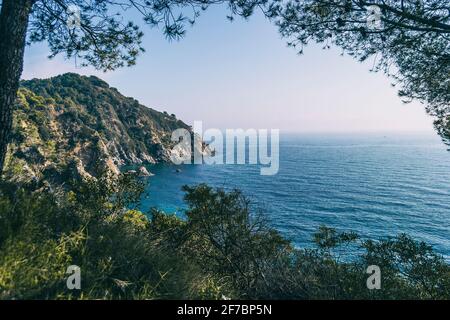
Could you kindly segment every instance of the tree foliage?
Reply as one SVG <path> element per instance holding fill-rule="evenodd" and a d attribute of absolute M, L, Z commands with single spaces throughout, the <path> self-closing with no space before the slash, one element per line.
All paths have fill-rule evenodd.
<path fill-rule="evenodd" d="M 290 0 L 279 3 L 275 20 L 283 36 L 289 39 L 289 44 L 298 48 L 302 53 L 305 45 L 311 41 L 322 43 L 326 49 L 335 44 L 346 53 L 362 61 L 371 59 L 374 71 L 382 71 L 391 76 L 394 85 L 399 87 L 399 95 L 406 102 L 416 99 L 426 104 L 428 112 L 437 118 L 435 125 L 443 138 L 449 139 L 450 101 L 450 6 L 447 0 Z"/>
<path fill-rule="evenodd" d="M 112 70 L 119 67 L 134 65 L 139 54 L 144 51 L 142 44 L 143 33 L 138 22 L 126 20 L 125 16 L 138 14 L 142 17 L 143 23 L 153 27 L 161 27 L 167 39 L 178 39 L 184 35 L 186 25 L 194 24 L 201 11 L 206 10 L 210 5 L 219 4 L 227 4 L 231 17 L 238 15 L 245 17 L 250 16 L 256 7 L 265 6 L 268 0 L 154 0 L 150 1 L 136 0 L 115 1 L 111 0 L 84 0 L 80 1 L 64 0 L 35 0 L 29 26 L 29 43 L 37 42 L 46 40 L 51 50 L 51 58 L 61 53 L 65 54 L 68 58 L 79 58 L 82 65 L 90 65 L 103 70 Z"/>

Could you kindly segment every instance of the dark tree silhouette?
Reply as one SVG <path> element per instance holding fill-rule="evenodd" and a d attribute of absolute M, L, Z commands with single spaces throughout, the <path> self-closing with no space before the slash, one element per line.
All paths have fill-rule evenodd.
<path fill-rule="evenodd" d="M 119 67 L 134 65 L 137 57 L 144 49 L 141 45 L 143 34 L 136 23 L 125 21 L 123 11 L 134 10 L 141 14 L 145 23 L 151 26 L 162 26 L 164 34 L 170 39 L 177 39 L 184 35 L 186 25 L 194 23 L 201 11 L 214 4 L 227 4 L 230 12 L 228 17 L 241 16 L 245 18 L 251 15 L 255 8 L 264 8 L 269 0 L 1 0 L 0 26 L 0 177 L 3 169 L 12 123 L 12 114 L 23 66 L 24 47 L 28 44 L 44 41 L 48 42 L 52 57 L 62 53 L 68 58 L 76 58 L 84 65 L 91 65 L 98 69 L 108 71 Z"/>
<path fill-rule="evenodd" d="M 323 43 L 325 48 L 335 45 L 342 48 L 344 52 L 362 61 L 373 58 L 373 71 L 383 71 L 394 79 L 393 85 L 399 86 L 399 94 L 405 102 L 416 99 L 426 104 L 428 112 L 437 118 L 435 124 L 438 131 L 447 143 L 450 143 L 450 4 L 448 0 L 288 0 L 279 3 L 277 16 L 275 20 L 283 36 L 289 39 L 289 44 L 298 48 L 301 53 L 305 45 L 311 41 Z"/>

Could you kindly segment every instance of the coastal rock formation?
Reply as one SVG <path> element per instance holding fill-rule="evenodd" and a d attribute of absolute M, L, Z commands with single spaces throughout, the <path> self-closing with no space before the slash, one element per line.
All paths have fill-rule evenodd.
<path fill-rule="evenodd" d="M 48 178 L 60 183 L 72 178 L 94 177 L 102 171 L 107 170 L 117 174 L 122 166 L 151 164 L 170 161 L 171 149 L 175 144 L 171 139 L 171 135 L 174 130 L 182 128 L 191 131 L 191 127 L 171 115 L 144 106 L 134 99 L 126 97 L 97 77 L 88 77 L 70 73 L 48 79 L 35 79 L 22 82 L 14 115 L 12 139 L 9 149 L 5 172 L 5 176 L 11 180 Z M 146 173 L 139 169 L 140 174 Z"/>

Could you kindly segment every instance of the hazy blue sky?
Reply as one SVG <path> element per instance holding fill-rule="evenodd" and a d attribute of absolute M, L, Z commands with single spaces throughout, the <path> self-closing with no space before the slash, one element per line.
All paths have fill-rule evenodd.
<path fill-rule="evenodd" d="M 287 131 L 341 132 L 364 131 L 432 131 L 432 119 L 425 114 L 424 107 L 417 103 L 405 105 L 400 100 L 390 82 L 384 75 L 369 72 L 370 64 L 361 64 L 350 58 L 341 56 L 338 49 L 325 51 L 314 45 L 309 46 L 301 57 L 294 50 L 286 47 L 286 41 L 280 38 L 275 27 L 259 15 L 253 16 L 249 21 L 237 20 L 231 23 L 225 19 L 226 11 L 220 8 L 215 8 L 204 13 L 193 28 L 188 29 L 186 37 L 178 42 L 168 42 L 158 30 L 145 28 L 144 46 L 148 51 L 139 58 L 137 66 L 104 74 L 88 68 L 77 68 L 74 61 L 65 61 L 61 56 L 51 61 L 46 58 L 48 51 L 46 45 L 37 45 L 27 48 L 23 79 L 48 77 L 70 71 L 89 75 L 94 74 L 104 79 L 124 94 L 136 98 L 144 105 L 175 114 L 184 121 L 192 124 L 194 120 L 203 120 L 205 127 L 230 128 L 277 128 Z"/>

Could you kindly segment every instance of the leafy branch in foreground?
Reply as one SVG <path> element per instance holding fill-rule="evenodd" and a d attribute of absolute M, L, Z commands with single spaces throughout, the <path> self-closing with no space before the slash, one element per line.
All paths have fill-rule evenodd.
<path fill-rule="evenodd" d="M 291 46 L 296 46 L 302 53 L 306 44 L 312 41 L 323 44 L 325 49 L 335 45 L 351 56 L 361 61 L 372 59 L 373 71 L 383 71 L 394 80 L 393 85 L 399 86 L 399 94 L 406 103 L 416 99 L 426 104 L 428 112 L 437 118 L 435 124 L 439 133 L 449 143 L 450 141 L 450 7 L 447 0 L 336 0 L 289 0 L 280 2 L 275 19 L 282 35 L 288 39 Z"/>
<path fill-rule="evenodd" d="M 54 0 L 48 1 L 38 0 L 33 2 L 33 9 L 31 13 L 29 25 L 29 43 L 44 41 L 48 41 L 51 51 L 51 58 L 63 52 L 68 58 L 75 57 L 81 59 L 85 65 L 92 65 L 97 68 L 105 70 L 110 70 L 127 65 L 134 65 L 140 52 L 144 51 L 142 44 L 143 33 L 139 24 L 130 19 L 134 16 L 139 16 L 143 19 L 143 23 L 151 27 L 161 27 L 164 34 L 169 40 L 178 39 L 184 36 L 186 29 L 186 25 L 193 25 L 202 11 L 206 10 L 210 5 L 227 4 L 231 18 L 236 15 L 247 17 L 258 7 L 264 7 L 269 0 L 247 0 L 243 1 L 227 0 L 155 0 L 151 1 L 131 0 L 119 2 L 110 0 L 95 1 L 89 0 L 78 1 L 62 0 Z M 130 14 L 129 21 L 124 17 Z M 74 20 L 72 25 L 67 22 Z"/>

